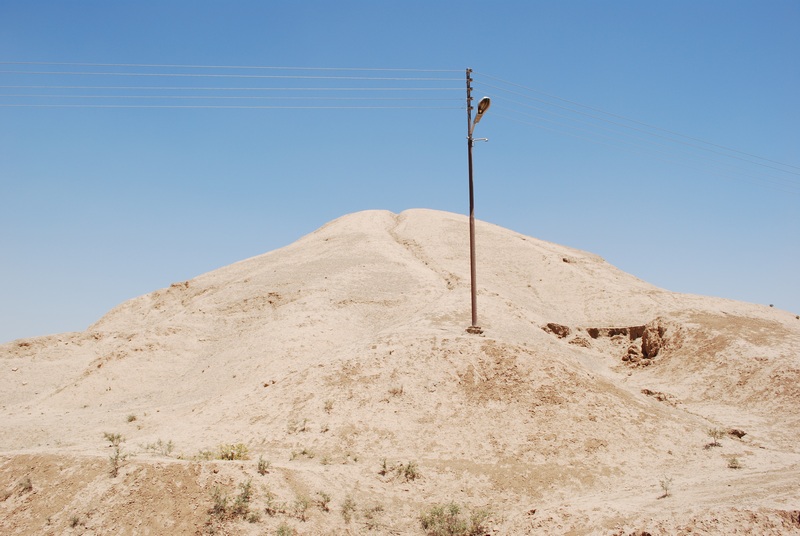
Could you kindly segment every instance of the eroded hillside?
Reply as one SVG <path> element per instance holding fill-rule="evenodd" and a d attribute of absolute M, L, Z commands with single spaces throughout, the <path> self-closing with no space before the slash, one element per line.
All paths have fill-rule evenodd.
<path fill-rule="evenodd" d="M 670 293 L 623 273 L 596 256 L 478 222 L 480 336 L 464 332 L 469 323 L 469 267 L 465 217 L 415 209 L 398 215 L 379 210 L 342 217 L 287 247 L 196 277 L 119 305 L 85 332 L 22 340 L 0 346 L 0 532 L 14 534 L 433 534 L 439 522 L 473 518 L 473 534 L 657 534 L 800 533 L 798 418 L 800 414 L 800 319 L 783 311 L 731 301 Z M 436 518 L 437 505 L 459 505 L 459 513 Z"/>

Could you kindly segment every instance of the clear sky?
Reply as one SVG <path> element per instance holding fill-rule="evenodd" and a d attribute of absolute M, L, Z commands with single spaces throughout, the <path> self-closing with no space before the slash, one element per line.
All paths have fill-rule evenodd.
<path fill-rule="evenodd" d="M 334 218 L 360 210 L 425 207 L 467 214 L 465 68 L 473 68 L 475 96 L 491 95 L 493 105 L 474 132 L 491 140 L 475 146 L 476 217 L 528 235 L 595 253 L 627 272 L 668 290 L 737 299 L 800 312 L 800 3 L 795 0 L 549 1 L 212 1 L 2 0 L 0 8 L 0 341 L 83 329 L 123 301 L 288 244 Z"/>

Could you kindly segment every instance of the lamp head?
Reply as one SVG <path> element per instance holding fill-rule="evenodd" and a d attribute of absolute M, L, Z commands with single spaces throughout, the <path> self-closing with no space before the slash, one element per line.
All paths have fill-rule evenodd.
<path fill-rule="evenodd" d="M 473 127 L 479 122 L 483 115 L 489 108 L 491 104 L 491 101 L 489 97 L 483 97 L 479 102 L 477 108 L 477 113 L 473 125 Z"/>

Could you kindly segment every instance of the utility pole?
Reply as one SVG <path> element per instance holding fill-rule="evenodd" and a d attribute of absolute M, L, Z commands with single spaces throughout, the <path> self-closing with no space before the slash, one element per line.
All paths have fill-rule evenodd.
<path fill-rule="evenodd" d="M 476 272 L 475 233 L 474 206 L 473 163 L 472 151 L 474 143 L 473 134 L 474 128 L 490 105 L 490 99 L 486 97 L 482 98 L 478 105 L 478 108 L 474 123 L 472 119 L 472 87 L 471 68 L 466 68 L 466 102 L 468 126 L 468 160 L 469 182 L 469 218 L 470 262 L 471 300 L 471 326 L 466 329 L 467 333 L 481 334 L 482 330 L 477 323 L 477 305 Z M 483 141 L 488 141 L 488 138 L 478 138 Z"/>

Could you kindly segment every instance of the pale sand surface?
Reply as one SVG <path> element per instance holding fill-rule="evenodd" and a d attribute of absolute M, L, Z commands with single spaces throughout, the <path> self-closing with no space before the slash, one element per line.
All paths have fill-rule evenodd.
<path fill-rule="evenodd" d="M 664 291 L 617 269 L 595 255 L 531 238 L 484 222 L 477 222 L 480 336 L 464 332 L 470 321 L 467 218 L 430 210 L 411 210 L 398 214 L 371 210 L 339 218 L 287 247 L 228 266 L 121 304 L 84 332 L 13 341 L 0 348 L 0 534 L 275 535 L 280 527 L 298 534 L 424 534 L 419 516 L 433 505 L 455 502 L 465 511 L 489 510 L 483 534 L 800 534 L 800 320 L 793 314 L 764 306 Z M 240 442 L 248 448 L 247 460 L 205 460 L 200 453 Z M 116 478 L 110 475 L 112 449 L 103 433 L 121 433 L 123 458 Z M 250 521 L 230 512 L 246 481 L 251 481 Z M 227 515 L 212 512 L 214 488 L 229 496 Z M 725 431 L 719 446 L 709 447 L 711 427 Z M 355 507 L 348 522 L 341 511 L 349 498 Z M 265 475 L 256 471 L 259 458 L 271 462 Z M 327 512 L 319 505 L 323 493 L 330 497 Z M 747 433 L 740 438 L 727 432 L 734 428 Z"/>

